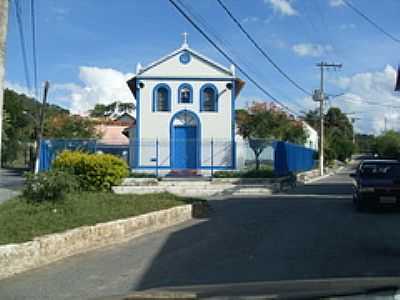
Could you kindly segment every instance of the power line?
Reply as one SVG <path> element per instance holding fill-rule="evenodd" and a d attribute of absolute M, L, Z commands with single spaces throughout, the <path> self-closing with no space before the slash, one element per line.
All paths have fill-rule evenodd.
<path fill-rule="evenodd" d="M 216 0 L 219 4 L 225 11 L 229 16 L 252 43 L 268 61 L 276 70 L 290 82 L 297 88 L 307 95 L 311 95 L 312 94 L 305 89 L 288 75 L 285 71 L 282 70 L 266 52 L 244 28 L 238 20 L 222 1 L 223 0 Z"/>
<path fill-rule="evenodd" d="M 26 50 L 25 37 L 23 27 L 23 23 L 21 13 L 22 13 L 22 9 L 18 0 L 15 0 L 16 14 L 16 16 L 18 27 L 20 39 L 23 61 L 24 70 L 25 74 L 25 78 L 28 90 L 30 91 L 31 89 L 31 85 L 29 73 L 29 69 L 27 55 Z"/>
<path fill-rule="evenodd" d="M 275 102 L 287 110 L 295 115 L 299 115 L 294 111 L 292 110 L 280 101 L 266 90 L 243 69 L 221 48 L 193 21 L 183 9 L 176 4 L 174 0 L 168 0 L 177 10 L 195 29 L 222 55 L 232 64 L 251 82 L 266 95 L 270 98 Z"/>
<path fill-rule="evenodd" d="M 36 24 L 35 11 L 35 7 L 34 0 L 31 0 L 30 11 L 31 9 L 31 14 L 32 34 L 32 48 L 33 62 L 33 66 L 34 72 L 33 72 L 35 93 L 37 100 L 39 96 L 38 93 L 38 77 L 37 62 L 36 43 Z"/>
<path fill-rule="evenodd" d="M 195 11 L 195 10 L 188 2 L 184 3 L 179 0 L 176 1 L 187 10 L 186 11 L 189 16 L 200 25 L 202 26 L 203 30 L 208 32 L 209 36 L 213 37 L 226 51 L 230 54 L 231 58 L 235 60 L 242 65 L 242 67 L 248 70 L 252 70 L 252 73 L 255 74 L 264 75 L 264 73 L 261 73 L 258 69 L 252 62 L 246 60 L 242 57 L 235 51 L 235 47 L 226 39 L 218 35 L 218 33 L 214 30 L 212 26 L 209 25 L 206 19 L 202 17 L 203 16 Z M 283 95 L 283 98 L 290 98 L 281 88 L 273 87 L 279 94 Z M 295 99 L 291 103 L 298 107 L 300 110 L 304 109 Z"/>
<path fill-rule="evenodd" d="M 378 30 L 389 38 L 395 42 L 400 44 L 400 39 L 399 39 L 387 31 L 382 27 L 365 14 L 356 7 L 350 1 L 346 0 L 342 0 L 343 2 L 357 14 L 363 18 L 372 25 Z"/>

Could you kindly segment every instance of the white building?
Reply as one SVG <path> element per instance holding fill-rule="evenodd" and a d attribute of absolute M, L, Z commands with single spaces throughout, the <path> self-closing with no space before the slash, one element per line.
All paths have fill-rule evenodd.
<path fill-rule="evenodd" d="M 319 144 L 318 146 L 319 141 L 318 132 L 308 124 L 307 123 L 303 121 L 303 127 L 308 136 L 304 146 L 312 149 L 318 151 Z"/>
<path fill-rule="evenodd" d="M 127 82 L 136 100 L 136 127 L 134 135 L 131 139 L 131 145 L 134 149 L 132 167 L 136 171 L 153 170 L 157 168 L 166 172 L 186 169 L 204 171 L 211 169 L 235 169 L 236 161 L 235 136 L 235 100 L 243 86 L 244 82 L 235 76 L 235 70 L 233 66 L 226 68 L 193 50 L 188 46 L 186 33 L 184 41 L 180 48 L 143 68 L 138 64 L 135 76 Z"/>

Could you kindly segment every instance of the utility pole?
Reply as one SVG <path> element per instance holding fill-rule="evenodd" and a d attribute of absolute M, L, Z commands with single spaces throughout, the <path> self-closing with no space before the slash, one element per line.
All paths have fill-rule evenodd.
<path fill-rule="evenodd" d="M 1 148 L 2 134 L 3 112 L 4 99 L 3 101 L 4 95 L 4 85 L 5 63 L 6 42 L 8 19 L 8 0 L 0 0 L 0 169 L 2 165 L 1 154 L 2 146 Z"/>
<path fill-rule="evenodd" d="M 316 65 L 320 68 L 320 90 L 315 90 L 313 96 L 313 100 L 320 103 L 320 126 L 319 149 L 319 165 L 320 175 L 323 176 L 324 174 L 324 102 L 327 98 L 324 93 L 324 72 L 325 68 L 341 68 L 343 64 L 338 64 L 323 62 L 321 62 Z"/>
<path fill-rule="evenodd" d="M 37 135 L 36 144 L 36 150 L 35 169 L 34 171 L 36 175 L 39 171 L 40 158 L 41 142 L 43 134 L 44 124 L 45 113 L 47 104 L 47 98 L 49 86 L 49 82 L 45 80 L 44 89 L 42 104 L 40 112 L 39 126 L 39 130 Z"/>
<path fill-rule="evenodd" d="M 384 132 L 387 132 L 387 120 L 388 122 L 386 115 L 384 118 Z"/>
<path fill-rule="evenodd" d="M 351 121 L 353 128 L 353 142 L 354 146 L 356 142 L 356 135 L 354 125 L 356 121 L 362 119 L 357 117 L 353 117 L 352 116 Z"/>

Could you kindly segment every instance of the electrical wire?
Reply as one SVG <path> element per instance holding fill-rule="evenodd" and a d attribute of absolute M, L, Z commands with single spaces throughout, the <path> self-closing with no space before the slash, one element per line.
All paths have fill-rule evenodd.
<path fill-rule="evenodd" d="M 347 6 L 353 10 L 353 11 L 364 19 L 378 30 L 392 40 L 397 43 L 400 44 L 400 39 L 396 37 L 387 31 L 382 27 L 374 21 L 359 9 L 355 6 L 350 1 L 346 0 L 342 0 Z"/>
<path fill-rule="evenodd" d="M 31 90 L 31 83 L 29 73 L 29 67 L 28 63 L 26 47 L 24 31 L 23 26 L 22 15 L 21 17 L 22 12 L 22 8 L 21 8 L 19 0 L 14 0 L 16 11 L 16 16 L 19 34 L 22 54 L 25 77 L 26 84 L 29 91 Z"/>
<path fill-rule="evenodd" d="M 31 11 L 31 15 L 32 35 L 32 46 L 33 66 L 33 70 L 34 68 L 33 75 L 34 81 L 35 95 L 38 100 L 39 95 L 38 94 L 38 76 L 37 59 L 36 38 L 36 24 L 35 7 L 34 0 L 31 0 L 30 11 Z"/>
<path fill-rule="evenodd" d="M 280 101 L 264 88 L 254 79 L 240 66 L 220 47 L 213 41 L 203 29 L 199 27 L 181 7 L 173 0 L 168 0 L 184 18 L 204 37 L 212 46 L 232 64 L 251 82 L 261 91 L 279 105 L 296 116 L 298 116 L 298 113 L 294 111 Z"/>
<path fill-rule="evenodd" d="M 249 33 L 241 24 L 239 21 L 222 1 L 223 0 L 216 0 L 219 4 L 239 28 L 242 32 L 251 42 L 268 61 L 278 72 L 297 88 L 307 95 L 311 95 L 311 93 L 304 88 L 294 80 L 281 68 L 275 62 L 266 52 L 255 40 Z"/>
<path fill-rule="evenodd" d="M 257 67 L 251 61 L 247 61 L 244 57 L 241 57 L 234 49 L 236 48 L 227 40 L 222 37 L 208 24 L 207 20 L 200 15 L 202 14 L 197 13 L 194 9 L 189 3 L 190 2 L 185 2 L 185 5 L 182 1 L 178 0 L 177 1 L 180 5 L 184 7 L 188 15 L 199 24 L 201 25 L 204 30 L 208 32 L 209 36 L 213 37 L 220 45 L 222 45 L 226 52 L 229 49 L 230 56 L 235 60 L 242 65 L 242 67 L 252 71 L 253 74 L 263 75 L 263 73 L 260 73 Z M 282 94 L 284 98 L 290 98 L 281 88 L 274 87 L 273 89 Z M 300 109 L 304 109 L 295 99 L 290 102 L 295 105 Z"/>

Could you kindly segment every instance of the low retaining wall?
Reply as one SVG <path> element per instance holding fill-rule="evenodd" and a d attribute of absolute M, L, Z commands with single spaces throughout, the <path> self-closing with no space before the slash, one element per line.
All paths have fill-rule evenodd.
<path fill-rule="evenodd" d="M 136 194 L 159 193 L 168 192 L 179 196 L 192 197 L 203 197 L 205 198 L 218 196 L 255 195 L 264 196 L 283 191 L 292 188 L 294 182 L 293 178 L 289 176 L 275 178 L 214 178 L 211 180 L 195 180 L 191 179 L 167 180 L 162 180 L 158 181 L 155 179 L 145 181 L 140 178 L 126 178 L 120 186 L 113 186 L 113 191 L 118 194 Z"/>
<path fill-rule="evenodd" d="M 165 228 L 174 225 L 192 218 L 192 205 L 184 205 L 164 210 L 150 213 L 134 217 L 104 223 L 100 223 L 92 226 L 85 226 L 70 230 L 61 233 L 51 234 L 36 238 L 32 241 L 18 244 L 11 244 L 0 246 L 0 279 L 54 262 L 63 258 L 88 251 L 100 247 L 123 241 Z"/>

